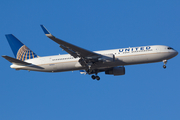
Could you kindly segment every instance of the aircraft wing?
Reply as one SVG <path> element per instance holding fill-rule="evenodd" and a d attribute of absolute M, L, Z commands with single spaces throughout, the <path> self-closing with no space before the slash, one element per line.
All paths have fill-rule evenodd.
<path fill-rule="evenodd" d="M 69 43 L 57 38 L 50 33 L 42 24 L 41 26 L 46 36 L 51 39 L 55 42 L 59 44 L 61 48 L 71 55 L 75 58 L 78 57 L 82 58 L 95 57 L 102 56 L 98 54 L 85 49 L 79 47 Z"/>

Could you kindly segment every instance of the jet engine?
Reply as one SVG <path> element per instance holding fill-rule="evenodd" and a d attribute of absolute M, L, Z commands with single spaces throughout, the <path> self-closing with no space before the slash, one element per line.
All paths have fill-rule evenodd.
<path fill-rule="evenodd" d="M 105 74 L 117 76 L 118 75 L 124 75 L 125 73 L 125 67 L 113 67 L 113 68 L 106 71 L 105 70 Z"/>

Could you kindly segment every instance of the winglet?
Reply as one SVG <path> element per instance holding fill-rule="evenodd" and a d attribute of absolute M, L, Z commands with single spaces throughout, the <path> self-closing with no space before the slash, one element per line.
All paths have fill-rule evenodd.
<path fill-rule="evenodd" d="M 44 32 L 46 36 L 52 36 L 52 34 L 46 29 L 44 25 L 40 25 Z"/>

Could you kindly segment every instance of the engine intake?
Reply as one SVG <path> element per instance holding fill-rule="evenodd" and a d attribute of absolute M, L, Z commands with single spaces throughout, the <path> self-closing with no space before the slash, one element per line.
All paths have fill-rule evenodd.
<path fill-rule="evenodd" d="M 105 74 L 117 76 L 118 75 L 124 75 L 125 73 L 125 67 L 113 67 L 112 69 L 105 71 Z"/>

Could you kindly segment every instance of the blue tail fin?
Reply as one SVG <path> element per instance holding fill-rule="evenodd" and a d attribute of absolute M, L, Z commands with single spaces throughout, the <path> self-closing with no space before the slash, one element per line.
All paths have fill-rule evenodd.
<path fill-rule="evenodd" d="M 26 46 L 13 35 L 12 34 L 9 34 L 5 35 L 12 50 L 16 59 L 24 61 L 28 59 L 30 59 L 38 57 L 37 55 Z"/>

